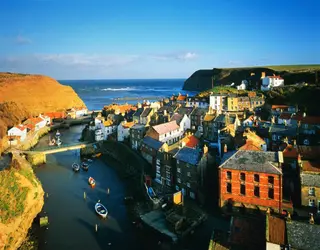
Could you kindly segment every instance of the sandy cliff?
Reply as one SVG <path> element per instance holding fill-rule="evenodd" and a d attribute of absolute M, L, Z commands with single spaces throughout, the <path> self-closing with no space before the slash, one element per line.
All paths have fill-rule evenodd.
<path fill-rule="evenodd" d="M 2 171 L 0 173 L 0 205 L 1 209 L 0 214 L 0 250 L 6 249 L 4 250 L 17 249 L 21 244 L 27 235 L 29 229 L 34 219 L 41 210 L 44 203 L 44 192 L 40 183 L 36 178 L 32 169 L 28 162 L 20 156 L 14 154 L 13 159 L 15 159 L 14 163 L 10 170 Z"/>
<path fill-rule="evenodd" d="M 62 85 L 52 78 L 46 76 L 36 75 L 28 75 L 4 73 L 0 73 L 0 103 L 5 102 L 14 102 L 18 105 L 22 105 L 26 110 L 32 114 L 37 115 L 42 112 L 61 110 L 68 108 L 75 107 L 86 106 L 71 87 Z"/>

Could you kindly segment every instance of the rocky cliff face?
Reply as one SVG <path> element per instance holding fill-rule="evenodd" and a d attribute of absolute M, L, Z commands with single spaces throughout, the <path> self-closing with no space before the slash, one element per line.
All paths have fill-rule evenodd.
<path fill-rule="evenodd" d="M 320 71 L 320 65 L 307 65 L 303 66 L 274 66 L 262 67 L 240 68 L 227 68 L 221 69 L 217 68 L 205 70 L 199 70 L 192 74 L 184 83 L 183 90 L 194 91 L 204 91 L 216 86 L 225 85 L 233 83 L 240 83 L 242 80 L 249 79 L 252 73 L 255 75 L 251 77 L 255 79 L 253 81 L 259 80 L 263 71 L 268 76 L 275 74 L 280 76 L 284 78 L 286 84 L 293 84 L 304 81 L 310 83 L 315 83 L 320 77 L 316 78 L 316 72 Z"/>
<path fill-rule="evenodd" d="M 0 172 L 1 176 L 0 199 L 1 206 L 0 217 L 0 250 L 9 250 L 17 249 L 22 243 L 26 237 L 29 229 L 34 219 L 42 209 L 44 202 L 44 192 L 40 183 L 37 179 L 31 167 L 27 161 L 18 154 L 13 154 L 13 160 L 14 164 L 11 169 Z M 10 199 L 11 195 L 13 199 Z"/>
<path fill-rule="evenodd" d="M 22 105 L 26 111 L 34 115 L 38 115 L 42 112 L 47 112 L 68 109 L 66 108 L 85 106 L 83 102 L 70 86 L 64 86 L 52 78 L 46 76 L 36 75 L 11 74 L 9 73 L 0 73 L 0 103 L 7 102 L 14 102 L 18 105 Z"/>

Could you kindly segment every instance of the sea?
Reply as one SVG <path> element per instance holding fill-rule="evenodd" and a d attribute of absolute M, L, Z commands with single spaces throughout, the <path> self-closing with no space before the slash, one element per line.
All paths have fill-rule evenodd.
<path fill-rule="evenodd" d="M 130 80 L 59 80 L 60 84 L 71 86 L 84 102 L 89 110 L 101 110 L 106 105 L 113 103 L 123 104 L 124 103 L 136 104 L 138 102 L 142 102 L 145 100 L 153 101 L 176 94 L 188 94 L 191 96 L 197 92 L 184 91 L 182 90 L 185 79 L 143 79 L 139 80 L 135 79 Z"/>

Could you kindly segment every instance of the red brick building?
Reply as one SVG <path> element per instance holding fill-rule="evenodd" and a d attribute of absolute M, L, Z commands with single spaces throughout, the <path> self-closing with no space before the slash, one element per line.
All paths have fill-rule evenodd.
<path fill-rule="evenodd" d="M 236 207 L 265 210 L 269 208 L 276 212 L 282 213 L 282 172 L 279 167 L 278 153 L 276 152 L 245 151 L 239 150 L 219 167 L 219 184 L 220 188 L 219 193 L 219 204 L 221 208 L 231 211 Z"/>

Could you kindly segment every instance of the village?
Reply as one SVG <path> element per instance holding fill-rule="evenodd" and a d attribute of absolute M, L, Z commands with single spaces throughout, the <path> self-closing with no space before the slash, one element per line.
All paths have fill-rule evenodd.
<path fill-rule="evenodd" d="M 193 204 L 193 214 L 197 217 L 191 231 L 207 217 L 197 210 L 206 207 L 227 216 L 230 222 L 226 230 L 217 229 L 212 225 L 213 231 L 209 249 L 229 249 L 236 246 L 248 249 L 313 249 L 320 244 L 317 236 L 320 232 L 320 163 L 319 158 L 320 148 L 319 143 L 320 117 L 308 115 L 296 105 L 268 105 L 262 92 L 252 90 L 240 95 L 234 94 L 212 93 L 207 97 L 197 97 L 179 94 L 153 102 L 144 101 L 135 105 L 129 104 L 111 104 L 105 107 L 99 112 L 89 112 L 86 108 L 80 107 L 60 112 L 49 112 L 28 119 L 21 124 L 8 130 L 9 144 L 15 145 L 26 140 L 29 134 L 63 119 L 79 119 L 91 114 L 92 121 L 86 128 L 86 141 L 114 141 L 125 144 L 147 161 L 150 165 L 151 175 L 145 177 L 145 185 L 154 204 L 159 204 L 158 197 L 164 194 L 172 194 L 175 205 Z M 182 222 L 189 220 L 186 215 L 174 220 L 169 212 L 154 212 L 162 208 L 155 206 L 155 210 L 141 217 L 145 222 L 174 240 L 180 235 Z M 266 84 L 262 81 L 261 90 L 266 90 L 271 83 Z M 245 89 L 246 83 L 242 82 L 236 89 Z M 166 224 L 174 224 L 170 231 Z M 271 85 L 276 88 L 283 84 L 283 78 L 281 84 Z M 167 203 L 161 203 L 163 209 Z"/>

